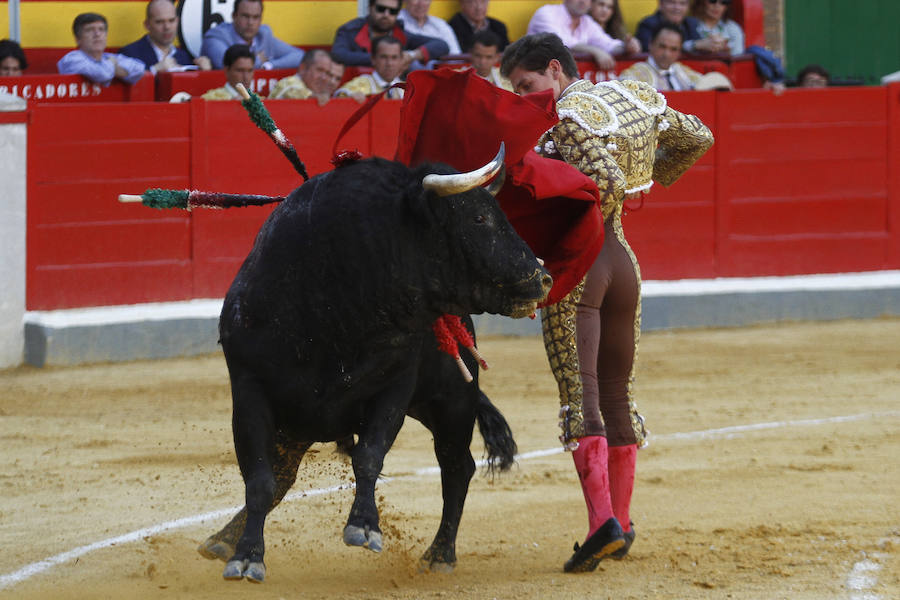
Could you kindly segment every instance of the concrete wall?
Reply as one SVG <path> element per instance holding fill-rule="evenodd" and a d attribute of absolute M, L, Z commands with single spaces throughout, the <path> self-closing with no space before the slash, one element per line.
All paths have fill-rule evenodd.
<path fill-rule="evenodd" d="M 900 270 L 880 272 L 782 277 L 726 278 L 703 280 L 646 281 L 643 287 L 643 330 L 707 327 L 731 327 L 790 320 L 822 320 L 900 316 Z M 60 365 L 206 354 L 219 351 L 217 325 L 222 302 L 219 298 L 181 302 L 30 312 L 25 317 L 26 346 L 25 361 L 33 366 Z M 516 320 L 494 315 L 477 315 L 473 317 L 478 336 L 528 336 L 541 334 L 540 318 Z"/>
<path fill-rule="evenodd" d="M 18 365 L 22 362 L 24 342 L 24 336 L 22 324 L 25 311 L 26 223 L 26 145 L 27 135 L 25 122 L 7 122 L 3 118 L 0 122 L 0 177 L 0 240 L 4 240 L 0 247 L 0 368 Z M 25 112 L 26 102 L 13 96 L 0 96 L 0 115 L 10 115 Z"/>

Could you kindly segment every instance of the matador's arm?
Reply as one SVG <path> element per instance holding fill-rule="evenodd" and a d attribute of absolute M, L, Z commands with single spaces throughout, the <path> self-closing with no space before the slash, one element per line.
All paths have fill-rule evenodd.
<path fill-rule="evenodd" d="M 653 172 L 653 179 L 665 186 L 670 186 L 682 176 L 712 145 L 714 141 L 713 135 L 697 116 L 681 113 L 668 106 L 661 118 L 668 122 L 668 127 L 659 133 Z"/>

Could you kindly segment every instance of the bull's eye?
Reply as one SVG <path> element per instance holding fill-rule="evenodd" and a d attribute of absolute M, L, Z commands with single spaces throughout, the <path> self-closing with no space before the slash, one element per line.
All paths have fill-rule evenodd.
<path fill-rule="evenodd" d="M 487 218 L 482 214 L 477 214 L 474 218 L 475 223 L 479 224 L 483 224 L 487 222 Z"/>

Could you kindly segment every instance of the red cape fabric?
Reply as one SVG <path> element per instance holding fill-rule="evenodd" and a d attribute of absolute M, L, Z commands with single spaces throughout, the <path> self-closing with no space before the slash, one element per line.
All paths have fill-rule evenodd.
<path fill-rule="evenodd" d="M 446 163 L 461 171 L 473 170 L 487 163 L 496 153 L 502 140 L 506 146 L 507 179 L 498 197 L 499 204 L 518 233 L 544 262 L 555 281 L 545 304 L 552 304 L 565 297 L 583 277 L 594 261 L 604 241 L 599 191 L 592 180 L 565 162 L 541 157 L 533 149 L 540 136 L 559 121 L 551 92 L 519 96 L 498 88 L 475 74 L 473 70 L 461 71 L 441 69 L 434 71 L 415 71 L 408 77 L 401 115 L 397 160 L 412 166 L 426 161 Z"/>

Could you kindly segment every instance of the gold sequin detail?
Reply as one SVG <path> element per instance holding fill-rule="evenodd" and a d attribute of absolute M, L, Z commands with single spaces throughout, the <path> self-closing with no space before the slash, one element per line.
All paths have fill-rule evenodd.
<path fill-rule="evenodd" d="M 585 436 L 583 410 L 583 383 L 581 378 L 577 350 L 576 325 L 576 306 L 583 293 L 585 283 L 583 279 L 563 300 L 541 309 L 541 316 L 544 344 L 552 372 L 558 384 L 560 404 L 564 409 L 560 411 L 561 425 L 563 429 L 562 440 L 564 444 Z"/>

